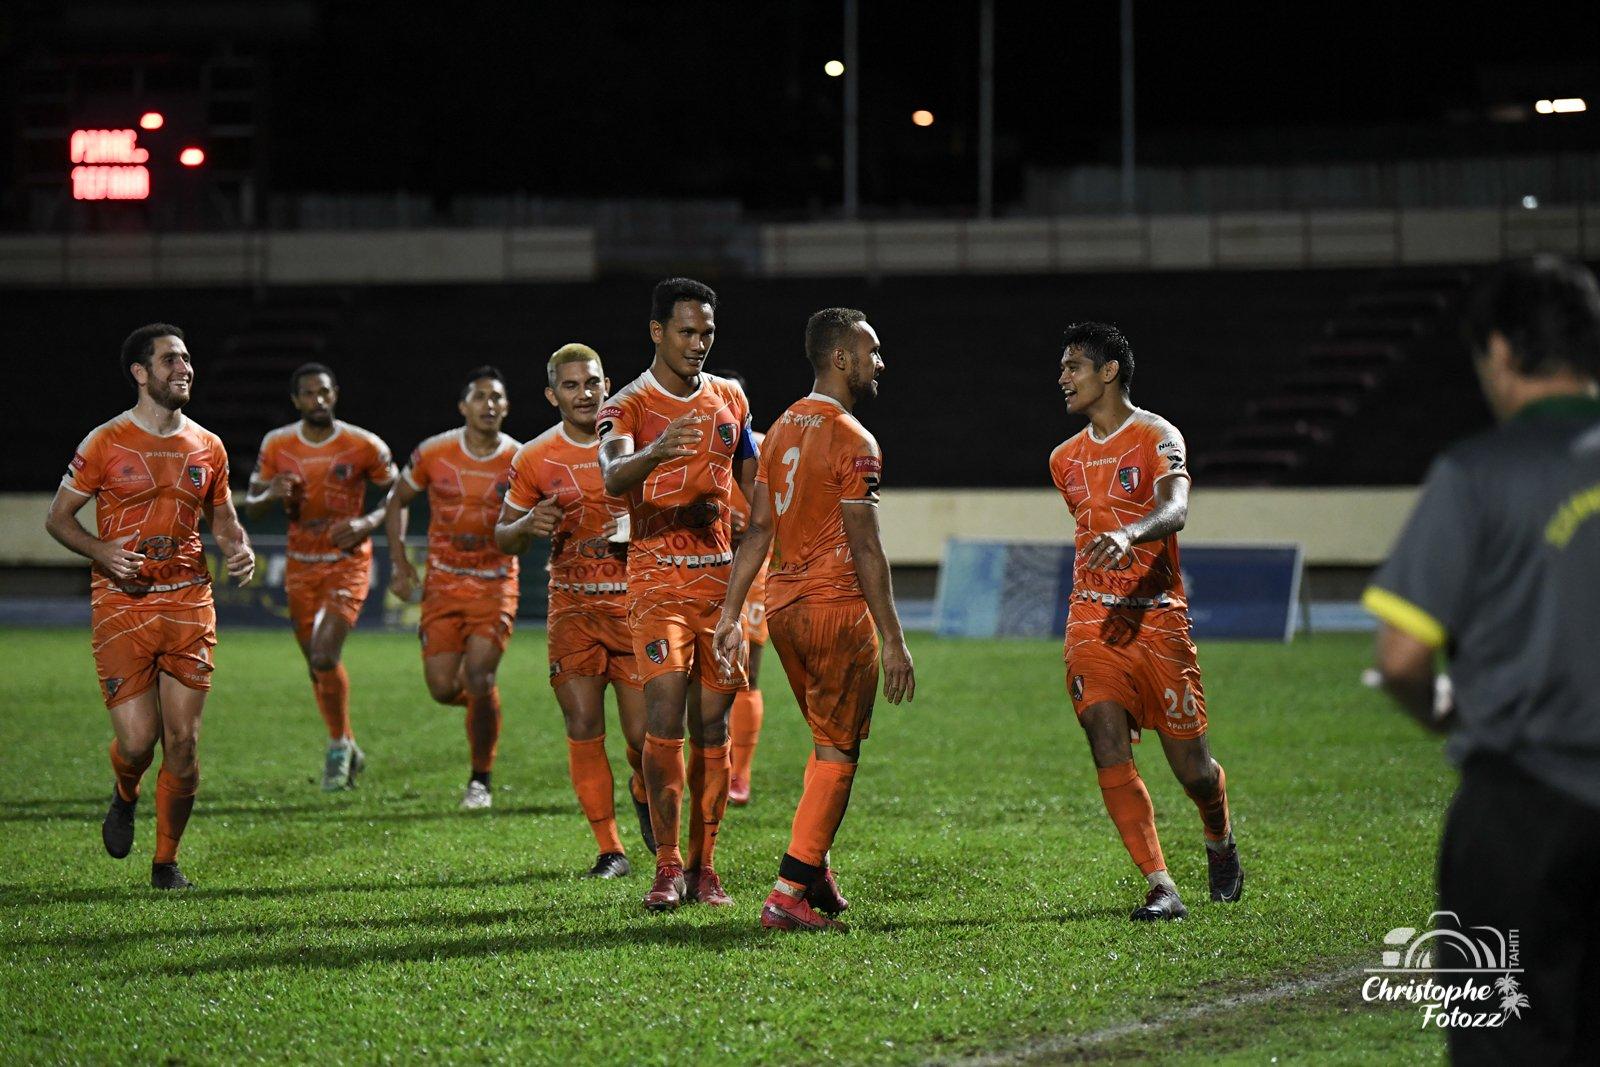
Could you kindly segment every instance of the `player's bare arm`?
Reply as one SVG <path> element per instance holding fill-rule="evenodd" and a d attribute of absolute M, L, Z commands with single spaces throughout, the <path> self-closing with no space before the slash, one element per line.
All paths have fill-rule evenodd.
<path fill-rule="evenodd" d="M 747 499 L 752 501 L 749 519 L 742 533 L 732 566 L 726 595 L 714 635 L 714 648 L 720 666 L 726 675 L 743 657 L 745 647 L 740 616 L 751 586 L 769 554 L 774 532 L 773 510 L 770 491 L 765 483 L 755 485 Z"/>
<path fill-rule="evenodd" d="M 1412 717 L 1430 731 L 1442 733 L 1450 729 L 1453 717 L 1449 708 L 1441 715 L 1436 708 L 1435 649 L 1414 636 L 1386 623 L 1380 623 L 1375 648 L 1376 667 L 1382 679 L 1383 688 Z"/>
<path fill-rule="evenodd" d="M 222 555 L 225 571 L 241 586 L 248 584 L 253 576 L 255 565 L 255 555 L 247 534 L 239 518 L 230 493 L 220 505 L 206 504 L 205 516 Z"/>
<path fill-rule="evenodd" d="M 706 420 L 707 416 L 691 414 L 679 417 L 668 424 L 663 433 L 642 450 L 630 451 L 628 441 L 610 440 L 602 443 L 599 454 L 605 489 L 609 495 L 620 497 L 643 482 L 656 468 L 669 461 L 695 455 L 703 433 L 695 424 Z"/>
<path fill-rule="evenodd" d="M 112 577 L 119 580 L 129 580 L 136 577 L 146 557 L 142 554 L 96 538 L 78 521 L 77 514 L 91 498 L 63 487 L 59 487 L 48 512 L 45 525 L 47 531 L 56 541 L 75 553 L 97 564 Z"/>
<path fill-rule="evenodd" d="M 1132 545 L 1163 539 L 1183 529 L 1187 520 L 1189 479 L 1179 473 L 1161 478 L 1155 485 L 1156 505 L 1143 517 L 1118 529 L 1098 534 L 1092 539 L 1085 554 L 1085 566 L 1100 569 L 1116 569 L 1128 558 Z"/>
<path fill-rule="evenodd" d="M 385 527 L 387 515 L 388 486 L 373 485 L 368 488 L 369 495 L 375 490 L 379 498 L 377 507 L 362 515 L 347 517 L 336 522 L 329 529 L 329 536 L 334 546 L 343 551 L 353 550 L 379 529 Z"/>
<path fill-rule="evenodd" d="M 538 501 L 531 510 L 523 511 L 504 501 L 494 532 L 495 542 L 500 551 L 510 556 L 519 556 L 526 552 L 536 538 L 549 538 L 560 526 L 564 513 L 562 506 L 551 496 Z"/>
<path fill-rule="evenodd" d="M 876 506 L 870 503 L 845 501 L 841 508 L 844 530 L 851 549 L 854 568 L 865 599 L 883 638 L 882 659 L 884 696 L 892 704 L 913 700 L 915 689 L 914 668 L 894 602 L 889 567 L 882 547 Z"/>
<path fill-rule="evenodd" d="M 244 503 L 244 509 L 247 515 L 253 519 L 263 517 L 275 503 L 289 499 L 303 485 L 303 481 L 299 475 L 288 472 L 281 472 L 267 480 L 251 479 Z"/>
<path fill-rule="evenodd" d="M 405 540 L 409 516 L 408 509 L 410 504 L 420 494 L 402 477 L 396 479 L 385 502 L 385 528 L 391 560 L 391 589 L 399 599 L 407 601 L 412 599 L 418 584 L 418 575 L 408 555 Z"/>

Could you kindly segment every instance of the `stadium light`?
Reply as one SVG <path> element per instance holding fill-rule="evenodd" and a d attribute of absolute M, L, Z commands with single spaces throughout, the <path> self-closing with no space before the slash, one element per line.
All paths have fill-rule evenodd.
<path fill-rule="evenodd" d="M 842 76 L 845 71 L 845 65 L 837 59 L 827 61 L 824 65 L 824 72 L 831 78 L 837 78 Z"/>
<path fill-rule="evenodd" d="M 163 115 L 159 112 L 152 111 L 144 113 L 140 118 L 139 125 L 143 130 L 152 131 L 160 129 L 164 124 L 165 120 Z"/>
<path fill-rule="evenodd" d="M 205 154 L 203 150 L 197 147 L 186 147 L 179 154 L 179 162 L 186 167 L 197 167 L 205 162 Z"/>
<path fill-rule="evenodd" d="M 1537 197 L 1532 195 L 1524 195 L 1521 200 L 1521 204 L 1524 209 L 1532 210 L 1539 208 L 1539 202 Z"/>
<path fill-rule="evenodd" d="M 1542 99 L 1536 102 L 1534 110 L 1540 114 L 1557 114 L 1580 113 L 1587 111 L 1586 101 L 1582 98 L 1560 98 L 1556 99 Z"/>
<path fill-rule="evenodd" d="M 924 109 L 919 109 L 913 113 L 912 118 L 913 123 L 920 127 L 931 127 L 934 123 L 934 116 L 932 112 Z"/>

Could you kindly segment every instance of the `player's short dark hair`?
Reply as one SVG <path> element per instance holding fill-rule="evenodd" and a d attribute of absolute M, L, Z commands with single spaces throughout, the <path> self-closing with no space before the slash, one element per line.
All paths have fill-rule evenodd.
<path fill-rule="evenodd" d="M 846 344 L 856 325 L 867 320 L 864 312 L 852 308 L 834 307 L 820 310 L 810 316 L 805 327 L 805 347 L 807 358 L 818 373 L 823 371 L 832 352 Z"/>
<path fill-rule="evenodd" d="M 121 347 L 120 362 L 122 373 L 129 382 L 137 387 L 137 382 L 131 374 L 131 364 L 138 363 L 144 365 L 149 371 L 155 340 L 169 335 L 180 340 L 186 340 L 182 328 L 166 323 L 152 323 L 136 329 L 126 338 Z"/>
<path fill-rule="evenodd" d="M 1477 358 L 1487 353 L 1490 333 L 1499 332 L 1508 342 L 1516 367 L 1524 376 L 1545 376 L 1563 369 L 1591 377 L 1600 377 L 1600 288 L 1587 266 L 1555 255 L 1543 254 L 1504 262 L 1491 269 L 1472 290 L 1466 302 L 1462 325 L 1463 338 Z"/>
<path fill-rule="evenodd" d="M 1068 325 L 1063 332 L 1063 350 L 1077 348 L 1091 360 L 1097 371 L 1110 359 L 1118 362 L 1117 380 L 1124 394 L 1130 393 L 1135 370 L 1135 363 L 1131 345 L 1121 331 L 1111 324 L 1096 322 L 1081 322 Z"/>
<path fill-rule="evenodd" d="M 670 277 L 657 283 L 652 293 L 651 321 L 666 324 L 671 318 L 677 303 L 685 301 L 697 304 L 707 304 L 714 310 L 718 302 L 716 293 L 707 285 L 687 277 Z"/>
<path fill-rule="evenodd" d="M 337 379 L 331 368 L 319 362 L 308 362 L 301 365 L 292 372 L 289 381 L 290 387 L 289 391 L 291 396 L 297 395 L 301 380 L 305 377 L 317 375 L 326 375 L 335 389 L 337 386 Z"/>
<path fill-rule="evenodd" d="M 505 377 L 499 369 L 492 365 L 482 365 L 469 372 L 462 386 L 460 399 L 464 401 L 470 394 L 474 383 L 482 379 L 494 379 L 505 385 Z"/>

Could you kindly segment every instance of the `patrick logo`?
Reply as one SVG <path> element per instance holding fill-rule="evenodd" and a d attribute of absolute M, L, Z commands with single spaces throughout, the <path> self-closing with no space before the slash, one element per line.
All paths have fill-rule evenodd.
<path fill-rule="evenodd" d="M 1131 495 L 1136 492 L 1141 483 L 1141 470 L 1138 466 L 1121 467 L 1117 473 L 1118 481 L 1124 492 Z"/>
<path fill-rule="evenodd" d="M 661 665 L 666 661 L 667 651 L 667 643 L 663 638 L 648 643 L 645 648 L 646 655 L 653 664 Z"/>

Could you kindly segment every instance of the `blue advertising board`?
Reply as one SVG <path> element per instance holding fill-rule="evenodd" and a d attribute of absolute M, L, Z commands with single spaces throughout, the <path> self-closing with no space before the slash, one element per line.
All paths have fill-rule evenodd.
<path fill-rule="evenodd" d="M 1060 636 L 1064 631 L 1072 587 L 1073 549 L 1070 543 L 952 539 L 946 542 L 937 595 L 936 630 L 944 636 Z M 1304 558 L 1299 544 L 1195 544 L 1182 546 L 1181 563 L 1194 637 L 1201 639 L 1292 639 Z"/>

